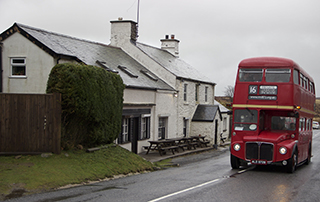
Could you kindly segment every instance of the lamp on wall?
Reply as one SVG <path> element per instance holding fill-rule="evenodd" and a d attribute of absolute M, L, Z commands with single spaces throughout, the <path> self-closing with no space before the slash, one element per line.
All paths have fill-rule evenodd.
<path fill-rule="evenodd" d="M 173 95 L 176 99 L 178 96 L 178 92 L 174 92 Z"/>

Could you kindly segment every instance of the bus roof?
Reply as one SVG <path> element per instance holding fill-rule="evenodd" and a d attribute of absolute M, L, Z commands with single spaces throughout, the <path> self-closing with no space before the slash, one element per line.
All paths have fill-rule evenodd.
<path fill-rule="evenodd" d="M 307 73 L 296 63 L 293 60 L 285 58 L 275 57 L 256 57 L 254 58 L 250 58 L 242 60 L 239 64 L 239 68 L 248 68 L 267 67 L 271 68 L 274 67 L 293 67 L 300 71 L 303 75 L 307 77 L 313 82 L 312 76 L 311 78 L 308 73 Z"/>

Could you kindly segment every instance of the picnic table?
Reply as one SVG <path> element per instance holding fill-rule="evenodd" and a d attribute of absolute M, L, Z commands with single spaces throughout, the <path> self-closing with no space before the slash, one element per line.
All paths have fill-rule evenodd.
<path fill-rule="evenodd" d="M 206 137 L 207 136 L 203 136 L 199 135 L 200 136 L 191 136 L 191 137 L 197 146 L 201 147 L 203 146 L 207 147 L 207 143 L 208 144 L 211 142 L 205 139 Z"/>
<path fill-rule="evenodd" d="M 180 147 L 175 144 L 176 140 L 172 139 L 164 139 L 162 140 L 152 141 L 148 141 L 150 144 L 150 146 L 149 146 L 146 154 L 148 154 L 150 150 L 155 150 L 159 151 L 159 153 L 162 157 L 162 154 L 165 154 L 165 150 L 171 150 L 172 154 L 174 154 L 174 151 L 178 149 Z"/>
<path fill-rule="evenodd" d="M 175 151 L 179 152 L 179 148 L 180 148 L 184 151 L 185 146 L 189 150 L 193 148 L 196 149 L 196 146 L 201 147 L 204 145 L 206 146 L 210 142 L 206 140 L 205 139 L 206 136 L 192 136 L 188 137 L 181 137 L 169 139 L 164 139 L 152 141 L 148 141 L 149 143 L 150 144 L 146 153 L 147 154 L 151 151 L 149 150 L 154 150 L 158 151 L 161 156 L 166 153 L 166 150 L 170 150 L 173 155 Z"/>

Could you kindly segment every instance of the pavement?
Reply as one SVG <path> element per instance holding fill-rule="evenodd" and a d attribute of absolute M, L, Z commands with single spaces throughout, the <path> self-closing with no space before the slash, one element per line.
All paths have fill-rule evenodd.
<path fill-rule="evenodd" d="M 200 154 L 204 152 L 211 151 L 215 153 L 218 153 L 223 152 L 229 149 L 230 142 L 225 142 L 219 146 L 215 147 L 213 145 L 205 147 L 197 147 L 196 149 L 186 150 L 185 151 L 179 150 L 179 152 L 173 152 L 176 154 L 172 154 L 172 152 L 171 151 L 167 151 L 166 154 L 165 154 L 161 156 L 158 151 L 150 151 L 147 155 L 145 151 L 139 154 L 138 155 L 150 162 L 155 162 L 162 161 L 162 160 L 175 158 L 187 155 L 196 154 Z"/>

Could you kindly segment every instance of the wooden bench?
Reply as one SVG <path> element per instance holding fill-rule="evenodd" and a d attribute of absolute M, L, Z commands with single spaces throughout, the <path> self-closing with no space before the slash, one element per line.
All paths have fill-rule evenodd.
<path fill-rule="evenodd" d="M 206 148 L 208 143 L 209 145 L 210 141 L 208 140 L 202 140 L 204 141 L 200 141 L 201 146 L 201 148 L 203 144 Z"/>
<path fill-rule="evenodd" d="M 196 149 L 196 146 L 199 145 L 199 142 L 195 141 L 191 142 L 190 143 L 189 141 L 188 146 L 190 150 L 193 146 L 194 149 Z"/>
<path fill-rule="evenodd" d="M 159 149 L 159 153 L 162 157 L 162 153 L 163 154 L 167 153 L 164 151 L 168 150 L 171 150 L 172 154 L 176 154 L 174 152 L 174 150 L 178 151 L 179 146 L 165 146 L 163 147 L 159 147 L 158 151 Z"/>
<path fill-rule="evenodd" d="M 188 147 L 187 148 L 189 147 L 187 143 L 181 143 L 183 144 L 179 144 L 178 147 L 182 149 L 184 152 L 184 147 Z"/>

